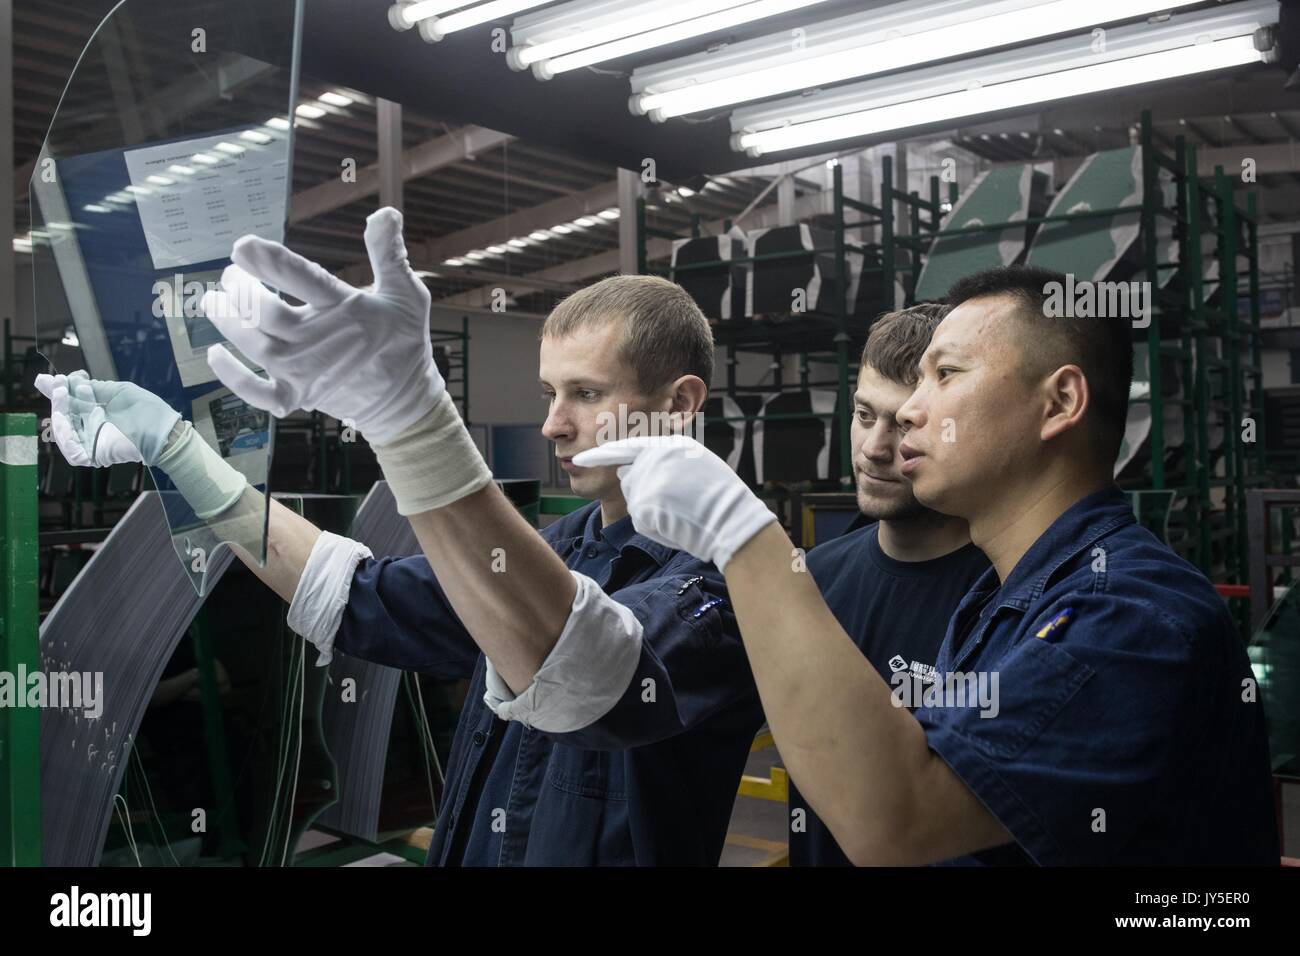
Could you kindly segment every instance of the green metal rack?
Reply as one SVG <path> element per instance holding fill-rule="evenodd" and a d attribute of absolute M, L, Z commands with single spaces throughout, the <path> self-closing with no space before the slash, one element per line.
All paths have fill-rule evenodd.
<path fill-rule="evenodd" d="M 832 210 L 828 230 L 835 236 L 831 247 L 811 249 L 813 255 L 833 253 L 837 294 L 832 309 L 791 314 L 786 321 L 714 322 L 714 342 L 726 349 L 726 393 L 734 399 L 741 392 L 776 392 L 829 386 L 837 391 L 837 409 L 849 409 L 857 366 L 850 349 L 862 347 L 871 324 L 878 315 L 909 303 L 922 263 L 922 255 L 937 235 L 943 214 L 939 177 L 930 177 L 928 199 L 895 186 L 892 157 L 883 157 L 879 206 L 845 196 L 842 166 L 833 166 Z M 692 263 L 673 270 L 650 268 L 646 244 L 650 237 L 674 240 L 686 237 L 647 225 L 645 200 L 637 202 L 636 225 L 639 273 L 662 274 L 809 256 L 809 249 Z M 856 314 L 847 299 L 849 280 L 847 256 L 850 251 L 864 253 L 860 284 L 874 277 L 879 284 L 879 308 L 869 314 Z M 764 420 L 837 418 L 840 474 L 831 479 L 839 484 L 851 482 L 850 417 L 836 412 L 765 415 Z M 774 380 L 771 386 L 744 386 L 735 381 L 739 352 L 771 355 Z M 798 382 L 785 383 L 781 359 L 791 352 L 799 356 Z M 834 365 L 834 379 L 813 381 L 811 364 Z M 850 231 L 879 227 L 880 242 L 850 239 Z M 895 203 L 903 204 L 911 232 L 898 233 Z M 706 424 L 751 420 L 754 415 L 706 417 Z M 897 301 L 898 278 L 905 276 L 903 304 Z M 700 237 L 699 216 L 692 219 L 692 238 Z M 950 185 L 949 203 L 956 201 L 956 183 Z M 729 232 L 732 222 L 726 219 L 722 231 Z M 850 220 L 852 213 L 864 218 Z"/>
<path fill-rule="evenodd" d="M 41 669 L 38 629 L 37 566 L 38 526 L 36 480 L 37 423 L 35 414 L 0 414 L 0 592 L 0 670 L 15 683 L 20 672 L 33 673 Z M 42 852 L 40 786 L 40 712 L 38 708 L 0 706 L 0 865 L 40 865 Z"/>

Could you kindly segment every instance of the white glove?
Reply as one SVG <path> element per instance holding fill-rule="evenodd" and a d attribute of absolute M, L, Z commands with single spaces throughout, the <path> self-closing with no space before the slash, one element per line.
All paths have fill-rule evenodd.
<path fill-rule="evenodd" d="M 130 382 L 111 382 L 90 379 L 86 372 L 80 370 L 67 375 L 36 375 L 36 388 L 51 401 L 51 424 L 56 443 L 71 465 L 104 467 L 120 463 L 141 462 L 154 467 L 162 455 L 172 429 L 181 416 L 160 398 Z"/>
<path fill-rule="evenodd" d="M 777 516 L 753 493 L 730 467 L 696 440 L 682 435 L 628 438 L 606 443 L 573 456 L 573 464 L 583 467 L 621 465 L 617 472 L 634 529 L 667 547 L 683 550 L 722 569 L 737 551 Z"/>
<path fill-rule="evenodd" d="M 52 402 L 51 425 L 55 441 L 67 461 L 73 465 L 102 467 L 138 461 L 164 471 L 201 520 L 223 513 L 240 499 L 247 484 L 244 476 L 222 459 L 180 415 L 158 396 L 132 383 L 90 379 L 84 370 L 67 375 L 37 375 L 35 385 Z"/>
<path fill-rule="evenodd" d="M 222 274 L 223 291 L 209 291 L 201 300 L 206 315 L 228 340 L 266 371 L 269 378 L 259 377 L 220 344 L 209 347 L 208 363 L 221 381 L 248 403 L 281 418 L 296 409 L 319 410 L 339 420 L 351 420 L 373 446 L 386 443 L 430 412 L 445 392 L 445 384 L 434 363 L 429 330 L 430 293 L 408 265 L 400 212 L 387 206 L 368 217 L 364 238 L 375 279 L 374 291 L 360 291 L 279 243 L 248 235 L 236 241 L 231 256 L 233 263 Z M 263 281 L 305 302 L 301 307 L 290 306 L 262 285 Z"/>

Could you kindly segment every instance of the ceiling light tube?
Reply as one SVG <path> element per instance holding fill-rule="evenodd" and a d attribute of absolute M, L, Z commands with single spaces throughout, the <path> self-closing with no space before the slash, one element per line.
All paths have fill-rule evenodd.
<path fill-rule="evenodd" d="M 754 133 L 739 133 L 733 136 L 733 146 L 754 156 L 968 117 L 1257 62 L 1262 58 L 1251 37 L 1239 37 L 1210 43 L 1194 45 L 986 86 L 915 101 L 909 101 Z"/>
<path fill-rule="evenodd" d="M 816 33 L 797 50 L 791 50 L 788 36 L 777 56 L 755 58 L 730 75 L 696 74 L 691 84 L 660 92 L 648 91 L 635 95 L 630 103 L 633 113 L 648 113 L 654 121 L 832 84 L 857 77 L 878 74 L 1068 32 L 1195 3 L 1200 0 L 1034 0 L 1030 2 L 965 5 L 955 10 L 947 3 L 943 16 L 931 17 L 913 4 L 896 4 L 900 10 L 891 16 L 887 6 L 848 37 L 837 27 L 824 42 Z"/>
<path fill-rule="evenodd" d="M 613 8 L 603 12 L 584 2 L 572 3 L 545 11 L 536 18 L 535 26 L 521 28 L 517 23 L 512 29 L 513 45 L 507 55 L 507 62 L 514 70 L 522 70 L 538 62 L 726 9 L 747 4 L 751 0 L 679 0 L 657 5 L 648 13 L 644 6 L 630 7 L 626 4 L 602 5 Z"/>
<path fill-rule="evenodd" d="M 1071 69 L 1202 43 L 1252 34 L 1261 27 L 1278 21 L 1277 0 L 1254 0 L 1215 10 L 1182 14 L 1158 25 L 1144 23 L 1109 29 L 1104 50 L 1094 52 L 1090 35 L 1071 36 L 957 62 L 942 64 L 823 91 L 811 96 L 796 96 L 732 110 L 732 132 L 755 132 L 938 95 Z"/>
<path fill-rule="evenodd" d="M 542 5 L 551 0 L 492 0 L 488 2 L 464 9 L 444 17 L 422 20 L 419 24 L 420 35 L 428 42 L 438 42 L 449 34 L 494 20 L 510 17 L 517 13 Z"/>
<path fill-rule="evenodd" d="M 754 2 L 603 44 L 533 64 L 534 75 L 541 79 L 549 79 L 561 73 L 634 54 L 657 47 L 720 31 L 755 20 L 787 13 L 828 0 L 756 0 Z"/>

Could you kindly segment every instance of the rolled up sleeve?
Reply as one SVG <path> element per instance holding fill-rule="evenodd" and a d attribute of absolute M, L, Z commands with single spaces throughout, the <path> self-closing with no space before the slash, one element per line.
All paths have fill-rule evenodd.
<path fill-rule="evenodd" d="M 592 578 L 571 569 L 577 588 L 569 617 L 554 647 L 542 664 L 530 685 L 516 697 L 491 665 L 487 662 L 485 702 L 501 720 L 515 720 L 544 732 L 564 733 L 587 727 L 609 711 L 621 697 L 636 668 L 641 648 L 643 626 L 631 609 L 605 594 Z"/>
<path fill-rule="evenodd" d="M 725 580 L 714 567 L 685 555 L 664 568 L 662 576 L 618 590 L 610 596 L 630 610 L 641 626 L 641 644 L 631 674 L 612 683 L 607 692 L 619 691 L 611 707 L 588 725 L 566 733 L 549 733 L 559 743 L 590 750 L 616 750 L 658 743 L 713 720 L 726 722 L 718 731 L 756 732 L 761 722 L 761 707 L 734 615 L 726 598 Z"/>

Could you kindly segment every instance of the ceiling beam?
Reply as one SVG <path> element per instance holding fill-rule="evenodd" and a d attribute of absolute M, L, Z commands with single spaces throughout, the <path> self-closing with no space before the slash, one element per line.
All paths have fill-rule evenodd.
<path fill-rule="evenodd" d="M 480 153 L 503 145 L 513 140 L 513 136 L 477 126 L 467 126 L 446 135 L 405 150 L 400 159 L 401 177 L 404 181 L 424 176 L 441 168 L 473 158 Z M 356 170 L 356 182 L 345 182 L 339 177 L 293 194 L 288 222 L 295 224 L 379 193 L 380 183 L 379 163 Z"/>
<path fill-rule="evenodd" d="M 485 286 L 439 300 L 438 305 L 446 308 L 469 307 L 484 308 L 490 306 L 495 289 L 502 288 L 512 297 L 533 291 L 523 282 L 536 279 L 579 285 L 594 277 L 617 273 L 620 267 L 620 252 L 617 246 L 600 253 L 563 263 L 518 277 L 512 277 L 494 286 Z M 801 196 L 795 203 L 796 218 L 801 219 L 830 212 L 831 198 L 830 193 L 822 192 Z M 740 225 L 747 229 L 774 227 L 781 223 L 776 203 L 753 209 Z M 647 260 L 663 259 L 671 254 L 672 240 L 656 238 L 647 241 Z M 721 234 L 724 221 L 719 220 L 701 224 L 703 234 Z"/>

